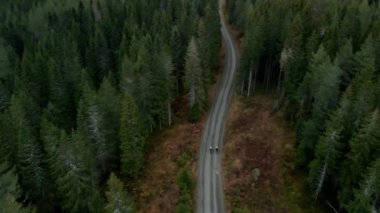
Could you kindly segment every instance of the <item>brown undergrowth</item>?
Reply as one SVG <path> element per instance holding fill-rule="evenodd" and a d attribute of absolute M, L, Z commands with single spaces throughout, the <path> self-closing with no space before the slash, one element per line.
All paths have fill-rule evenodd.
<path fill-rule="evenodd" d="M 321 212 L 313 207 L 313 203 L 309 198 L 308 192 L 305 186 L 304 176 L 298 173 L 294 167 L 294 158 L 295 151 L 294 147 L 295 135 L 294 131 L 288 126 L 283 114 L 281 112 L 271 115 L 273 99 L 265 95 L 256 95 L 252 98 L 247 99 L 240 97 L 235 97 L 231 106 L 229 114 L 230 118 L 228 124 L 227 133 L 223 155 L 224 188 L 226 200 L 226 206 L 227 212 L 233 212 L 239 209 L 245 209 L 246 212 L 274 212 L 278 213 L 285 212 Z"/>

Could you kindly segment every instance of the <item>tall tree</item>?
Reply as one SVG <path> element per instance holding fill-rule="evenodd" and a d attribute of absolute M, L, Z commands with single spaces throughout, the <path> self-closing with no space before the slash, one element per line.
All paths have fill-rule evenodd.
<path fill-rule="evenodd" d="M 38 141 L 36 129 L 32 127 L 33 123 L 39 121 L 34 121 L 35 116 L 31 114 L 36 112 L 33 109 L 33 99 L 26 97 L 25 93 L 21 93 L 12 97 L 10 111 L 11 113 L 14 143 L 12 144 L 16 159 L 16 166 L 19 176 L 19 182 L 27 199 L 38 204 L 39 209 L 42 211 L 51 211 L 53 207 L 50 181 L 44 160 L 45 158 L 40 142 Z"/>
<path fill-rule="evenodd" d="M 318 49 L 318 52 L 313 55 L 313 59 L 310 65 L 310 72 L 311 78 L 305 78 L 306 80 L 311 79 L 310 88 L 311 94 L 314 100 L 311 119 L 310 119 L 304 123 L 301 140 L 298 146 L 298 150 L 299 163 L 302 165 L 307 165 L 311 159 L 315 144 L 318 138 L 319 134 L 323 132 L 325 128 L 325 120 L 328 118 L 330 110 L 334 109 L 337 103 L 337 99 L 339 94 L 339 90 L 341 71 L 338 66 L 333 64 L 322 46 Z"/>
<path fill-rule="evenodd" d="M 346 204 L 352 198 L 353 194 L 353 189 L 355 188 L 365 170 L 369 165 L 372 162 L 377 158 L 380 153 L 380 115 L 378 109 L 377 109 L 371 113 L 367 116 L 365 121 L 359 131 L 354 136 L 350 142 L 350 150 L 347 154 L 347 160 L 344 162 L 342 174 L 343 178 L 341 180 L 342 185 L 341 186 L 342 190 L 339 196 L 342 202 Z"/>
<path fill-rule="evenodd" d="M 191 38 L 187 51 L 186 57 L 185 72 L 185 83 L 186 87 L 189 92 L 190 117 L 189 119 L 192 121 L 196 121 L 200 118 L 200 114 L 203 110 L 205 105 L 207 102 L 207 93 L 203 83 L 202 75 L 202 71 L 197 47 L 194 38 Z"/>
<path fill-rule="evenodd" d="M 62 132 L 61 136 L 58 153 L 52 166 L 53 167 L 53 171 L 56 175 L 56 184 L 59 195 L 62 201 L 62 206 L 65 211 L 72 212 L 81 212 L 85 211 L 96 212 L 102 212 L 103 207 L 103 203 L 96 185 L 97 181 L 93 177 L 91 173 L 91 163 L 87 158 L 89 150 L 86 147 L 83 138 L 78 134 L 73 133 L 72 137 Z"/>
<path fill-rule="evenodd" d="M 144 136 L 142 133 L 142 127 L 140 118 L 139 111 L 133 98 L 125 91 L 121 99 L 120 116 L 120 138 L 121 146 L 120 144 L 121 154 L 120 158 L 121 162 L 121 173 L 125 176 L 132 178 L 137 178 L 143 165 L 145 140 Z"/>
<path fill-rule="evenodd" d="M 353 200 L 349 203 L 347 207 L 348 211 L 353 213 L 366 212 L 375 212 L 379 210 L 378 206 L 379 202 L 380 190 L 380 161 L 378 158 L 372 165 L 368 170 L 366 175 L 364 176 L 361 184 L 359 189 L 355 191 L 355 196 Z"/>
<path fill-rule="evenodd" d="M 133 212 L 133 208 L 128 200 L 128 197 L 126 192 L 123 188 L 123 184 L 117 177 L 114 173 L 111 173 L 111 174 L 107 182 L 107 192 L 106 190 L 107 203 L 105 207 L 105 211 L 111 213 L 120 212 L 126 213 Z"/>

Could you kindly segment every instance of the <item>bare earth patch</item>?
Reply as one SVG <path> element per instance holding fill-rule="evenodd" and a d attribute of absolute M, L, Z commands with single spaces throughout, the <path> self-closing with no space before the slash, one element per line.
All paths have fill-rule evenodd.
<path fill-rule="evenodd" d="M 250 212 L 255 212 L 259 213 L 264 212 L 321 212 L 312 207 L 312 201 L 309 200 L 302 175 L 298 174 L 294 167 L 294 151 L 295 132 L 289 127 L 288 127 L 283 114 L 279 111 L 276 115 L 271 115 L 271 111 L 273 99 L 264 95 L 257 95 L 252 98 L 242 101 L 235 97 L 231 106 L 223 157 L 224 188 L 226 201 L 226 208 L 227 212 L 232 212 L 236 208 L 245 208 Z"/>
<path fill-rule="evenodd" d="M 189 153 L 189 159 L 184 159 L 187 167 L 190 168 L 194 178 L 195 176 L 196 162 L 196 158 L 198 158 L 198 149 L 204 122 L 200 122 L 196 124 L 185 123 L 177 125 L 173 128 L 164 131 L 151 137 L 150 143 L 152 144 L 151 150 L 147 156 L 147 162 L 142 177 L 137 183 L 137 190 L 135 194 L 135 198 L 139 212 L 159 213 L 164 212 L 174 212 L 179 194 L 179 189 L 177 185 L 176 179 L 179 169 L 178 162 L 182 160 L 183 153 Z"/>

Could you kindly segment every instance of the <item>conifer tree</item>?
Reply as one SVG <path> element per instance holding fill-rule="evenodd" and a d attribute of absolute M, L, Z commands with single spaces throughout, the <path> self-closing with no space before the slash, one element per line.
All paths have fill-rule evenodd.
<path fill-rule="evenodd" d="M 19 195 L 18 184 L 17 182 L 18 178 L 16 174 L 15 175 L 15 170 L 14 168 L 10 168 L 6 161 L 4 161 L 0 163 L 0 205 L 2 209 L 1 211 L 5 213 L 23 213 L 32 212 L 30 208 L 23 208 L 22 204 L 17 202 L 16 198 L 17 199 Z"/>
<path fill-rule="evenodd" d="M 378 206 L 379 202 L 378 198 L 380 194 L 380 159 L 377 159 L 371 166 L 368 170 L 361 183 L 360 188 L 355 191 L 355 195 L 353 200 L 348 204 L 347 208 L 348 212 L 352 213 L 371 212 L 375 212 L 379 210 Z"/>
<path fill-rule="evenodd" d="M 372 162 L 377 158 L 380 153 L 380 115 L 378 109 L 369 114 L 366 119 L 359 131 L 353 137 L 349 144 L 350 144 L 350 150 L 347 155 L 347 159 L 344 163 L 343 167 L 341 185 L 342 190 L 339 195 L 342 203 L 347 203 L 353 195 L 353 190 L 356 186 L 365 170 L 369 165 Z"/>
<path fill-rule="evenodd" d="M 340 165 L 340 161 L 339 161 L 342 157 L 342 151 L 345 147 L 341 140 L 341 135 L 344 128 L 344 119 L 347 113 L 347 99 L 342 98 L 339 108 L 332 114 L 331 119 L 327 122 L 325 131 L 318 141 L 316 145 L 315 154 L 314 152 L 315 158 L 310 164 L 309 177 L 309 181 L 312 186 L 314 191 L 314 196 L 316 200 L 319 195 L 323 188 L 323 187 L 328 175 L 329 176 L 335 177 L 338 172 L 338 169 Z"/>
<path fill-rule="evenodd" d="M 301 83 L 303 78 L 306 73 L 304 67 L 305 67 L 304 60 L 304 53 L 302 48 L 303 34 L 304 29 L 302 24 L 301 17 L 298 13 L 294 18 L 288 31 L 289 32 L 284 42 L 285 48 L 292 53 L 292 56 L 284 70 L 285 72 L 283 93 L 286 94 L 286 108 L 288 120 L 289 119 L 294 121 L 295 115 L 297 111 L 298 100 L 297 99 L 298 92 L 297 89 Z"/>
<path fill-rule="evenodd" d="M 105 211 L 110 213 L 119 212 L 126 213 L 133 212 L 133 209 L 129 201 L 128 202 L 128 197 L 126 192 L 123 187 L 123 183 L 117 178 L 117 176 L 113 173 L 112 172 L 107 182 L 107 191 L 105 192 L 107 199 L 107 203 L 105 207 Z"/>
<path fill-rule="evenodd" d="M 185 73 L 185 81 L 186 87 L 189 92 L 190 116 L 190 121 L 195 121 L 200 118 L 200 114 L 203 110 L 207 100 L 207 94 L 203 83 L 201 66 L 198 52 L 194 38 L 192 38 L 189 44 L 186 56 Z"/>
<path fill-rule="evenodd" d="M 310 65 L 310 73 L 311 77 L 310 88 L 311 94 L 314 100 L 311 119 L 305 122 L 302 133 L 302 138 L 298 147 L 298 152 L 299 162 L 302 166 L 308 164 L 312 155 L 312 150 L 314 150 L 315 144 L 318 139 L 319 134 L 323 132 L 325 128 L 325 119 L 328 118 L 329 112 L 334 109 L 337 103 L 337 99 L 339 94 L 339 90 L 341 71 L 337 65 L 332 64 L 327 54 L 321 45 L 318 52 L 313 55 L 313 59 Z"/>
<path fill-rule="evenodd" d="M 19 176 L 19 183 L 25 194 L 31 201 L 37 203 L 40 210 L 43 211 L 51 211 L 52 207 L 52 198 L 50 180 L 46 168 L 46 164 L 44 160 L 45 157 L 41 145 L 36 136 L 36 131 L 32 126 L 35 121 L 32 119 L 36 119 L 33 113 L 37 113 L 33 109 L 33 100 L 26 97 L 25 93 L 20 92 L 20 94 L 12 96 L 10 111 L 11 113 L 14 143 L 11 145 L 15 151 L 16 162 L 16 166 Z"/>
<path fill-rule="evenodd" d="M 103 81 L 97 94 L 97 101 L 99 106 L 99 110 L 102 117 L 103 124 L 101 130 L 104 136 L 104 142 L 98 148 L 97 155 L 99 160 L 100 166 L 102 171 L 110 171 L 115 169 L 118 161 L 120 142 L 118 135 L 119 135 L 120 124 L 119 123 L 120 107 L 118 91 L 114 87 L 111 82 L 109 78 L 105 78 Z"/>
<path fill-rule="evenodd" d="M 86 147 L 82 137 L 78 134 L 74 133 L 71 137 L 64 133 L 61 134 L 59 150 L 53 165 L 53 171 L 56 175 L 56 184 L 59 195 L 62 201 L 62 206 L 65 211 L 72 212 L 80 212 L 85 211 L 98 212 L 102 212 L 103 206 L 102 200 L 96 186 L 97 181 L 96 181 L 91 173 L 91 163 L 87 158 L 89 150 Z"/>
<path fill-rule="evenodd" d="M 174 75 L 176 78 L 176 87 L 177 95 L 182 91 L 183 83 L 182 79 L 183 75 L 184 55 L 184 49 L 179 32 L 178 27 L 174 26 L 171 32 L 171 38 L 170 42 L 172 57 L 173 64 L 174 70 L 173 68 Z"/>
<path fill-rule="evenodd" d="M 142 130 L 141 122 L 139 112 L 133 98 L 125 91 L 121 99 L 120 116 L 120 146 L 121 154 L 120 158 L 121 164 L 121 172 L 124 176 L 133 178 L 137 178 L 143 165 L 145 140 Z"/>

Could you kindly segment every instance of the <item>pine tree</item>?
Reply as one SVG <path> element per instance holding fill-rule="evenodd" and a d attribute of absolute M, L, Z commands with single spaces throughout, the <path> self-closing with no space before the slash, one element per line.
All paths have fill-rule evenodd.
<path fill-rule="evenodd" d="M 343 165 L 342 177 L 341 181 L 342 185 L 341 186 L 342 190 L 339 195 L 342 203 L 345 204 L 348 202 L 353 195 L 353 189 L 359 181 L 365 169 L 369 164 L 375 160 L 380 153 L 380 115 L 378 109 L 368 115 L 365 121 L 359 131 L 354 136 L 350 142 L 350 150 L 347 155 L 347 159 Z"/>
<path fill-rule="evenodd" d="M 243 42 L 243 52 L 239 71 L 240 69 L 239 78 L 242 83 L 241 87 L 241 91 L 244 92 L 246 91 L 247 96 L 250 96 L 251 92 L 254 92 L 256 88 L 257 79 L 259 75 L 259 68 L 260 58 L 262 57 L 264 48 L 263 43 L 265 42 L 264 33 L 264 19 L 259 11 L 249 6 L 246 12 L 248 17 L 250 17 L 245 24 L 245 28 L 247 29 L 247 35 Z"/>
<path fill-rule="evenodd" d="M 204 23 L 202 19 L 200 19 L 198 23 L 198 27 L 197 31 L 198 37 L 198 42 L 197 47 L 199 51 L 200 61 L 201 59 L 201 67 L 203 71 L 202 76 L 203 82 L 204 80 L 204 85 L 210 85 L 211 77 L 211 61 L 209 60 L 211 57 L 211 50 L 208 31 L 207 31 Z"/>
<path fill-rule="evenodd" d="M 161 130 L 163 125 L 171 125 L 172 120 L 171 103 L 174 98 L 173 96 L 174 88 L 174 78 L 172 75 L 173 66 L 171 56 L 164 52 L 166 51 L 161 49 L 161 52 L 155 54 L 153 58 L 153 63 L 156 68 L 152 70 L 152 78 L 151 82 L 152 86 L 152 94 L 153 102 L 152 100 L 153 115 L 156 119 Z"/>
<path fill-rule="evenodd" d="M 19 194 L 17 181 L 18 177 L 15 173 L 15 169 L 13 168 L 9 168 L 9 167 L 5 161 L 1 163 L 0 164 L 0 205 L 2 209 L 1 211 L 5 213 L 23 213 L 32 212 L 30 208 L 23 208 L 22 204 L 19 203 L 15 200 L 18 198 Z"/>
<path fill-rule="evenodd" d="M 28 113 L 34 113 L 31 109 L 33 105 L 33 101 L 26 97 L 24 93 L 12 97 L 10 110 L 12 119 L 13 134 L 16 142 L 13 146 L 16 151 L 15 155 L 16 159 L 16 165 L 19 176 L 20 177 L 19 182 L 25 194 L 32 202 L 37 203 L 40 210 L 43 211 L 51 211 L 52 207 L 52 198 L 50 181 L 44 160 L 45 158 L 41 145 L 36 136 L 36 131 L 32 127 L 34 116 Z"/>
<path fill-rule="evenodd" d="M 172 60 L 174 68 L 173 71 L 176 78 L 176 87 L 177 95 L 182 91 L 183 85 L 182 79 L 183 77 L 183 72 L 184 56 L 185 48 L 183 47 L 181 39 L 178 28 L 177 26 L 174 26 L 171 33 L 171 38 L 170 42 L 171 46 Z"/>
<path fill-rule="evenodd" d="M 375 212 L 379 210 L 378 206 L 379 202 L 378 197 L 379 199 L 380 193 L 380 159 L 377 159 L 368 170 L 366 175 L 363 177 L 363 181 L 360 185 L 360 189 L 356 190 L 354 199 L 348 204 L 347 209 L 349 213 Z"/>
<path fill-rule="evenodd" d="M 14 79 L 14 74 L 12 71 L 12 65 L 10 60 L 9 55 L 2 43 L 2 41 L 0 38 L 0 59 L 1 63 L 0 68 L 0 110 L 3 110 L 9 103 L 9 101 L 13 87 Z"/>
<path fill-rule="evenodd" d="M 119 121 L 120 109 L 119 97 L 118 92 L 112 85 L 109 78 L 103 79 L 103 81 L 97 94 L 97 100 L 99 107 L 100 114 L 102 118 L 102 127 L 100 131 L 103 132 L 104 141 L 97 149 L 97 156 L 102 171 L 111 171 L 116 168 L 119 154 L 120 141 L 118 136 L 120 127 Z"/>
<path fill-rule="evenodd" d="M 61 134 L 59 150 L 53 165 L 53 171 L 56 176 L 56 184 L 59 195 L 62 201 L 62 206 L 65 211 L 72 212 L 81 212 L 85 211 L 96 212 L 102 212 L 103 207 L 103 203 L 96 185 L 96 181 L 91 173 L 91 163 L 87 158 L 89 150 L 86 147 L 82 137 L 78 134 L 74 133 L 71 137 L 64 133 Z"/>
<path fill-rule="evenodd" d="M 290 27 L 286 38 L 284 42 L 284 47 L 293 54 L 284 70 L 284 85 L 283 92 L 286 96 L 286 100 L 285 104 L 286 108 L 286 112 L 288 119 L 294 121 L 297 110 L 298 102 L 297 97 L 298 93 L 297 89 L 301 83 L 306 73 L 305 64 L 305 54 L 302 48 L 303 34 L 304 29 L 302 24 L 301 17 L 298 13 L 294 18 Z"/>
<path fill-rule="evenodd" d="M 23 209 L 21 204 L 16 201 L 16 200 L 20 195 L 18 181 L 18 177 L 15 168 L 8 163 L 8 159 L 9 155 L 5 149 L 4 144 L 0 144 L 0 205 L 2 209 L 2 212 L 8 213 L 15 212 L 28 212 L 27 209 Z"/>
<path fill-rule="evenodd" d="M 353 59 L 354 59 L 352 43 L 351 39 L 346 39 L 343 46 L 340 47 L 338 51 L 336 56 L 336 60 L 341 70 L 342 68 L 343 73 L 342 75 L 343 79 L 342 79 L 344 86 L 348 86 L 351 82 L 353 77 L 354 77 L 355 72 L 353 68 Z"/>
<path fill-rule="evenodd" d="M 316 54 L 313 55 L 313 59 L 310 65 L 310 73 L 311 77 L 310 88 L 311 94 L 314 99 L 314 102 L 312 110 L 312 118 L 305 122 L 303 127 L 302 136 L 297 152 L 300 165 L 307 165 L 311 159 L 315 144 L 318 139 L 319 134 L 322 133 L 325 128 L 325 121 L 329 114 L 330 110 L 334 109 L 337 103 L 337 97 L 338 99 L 340 81 L 341 71 L 337 65 L 332 64 L 327 54 L 321 46 Z"/>
<path fill-rule="evenodd" d="M 209 64 L 210 65 L 205 68 L 210 69 L 215 69 L 218 64 L 219 60 L 219 52 L 221 44 L 221 40 L 220 23 L 218 3 L 217 1 L 209 1 L 208 4 L 205 9 L 204 23 L 207 30 L 208 36 L 208 45 L 205 47 L 208 47 L 209 54 L 207 54 L 207 59 Z"/>
<path fill-rule="evenodd" d="M 310 169 L 309 174 L 309 181 L 312 186 L 314 191 L 314 196 L 316 200 L 323 188 L 327 176 L 335 177 L 337 175 L 341 157 L 342 157 L 342 149 L 345 147 L 341 140 L 341 134 L 344 127 L 344 117 L 346 114 L 346 99 L 342 99 L 340 106 L 331 117 L 331 119 L 327 122 L 326 126 L 326 130 L 323 134 L 319 139 L 316 145 L 315 154 L 315 158 L 309 165 Z"/>
<path fill-rule="evenodd" d="M 117 178 L 115 174 L 111 173 L 111 174 L 107 182 L 107 186 L 108 188 L 106 192 L 105 192 L 107 199 L 107 203 L 105 207 L 105 211 L 111 213 L 117 212 L 124 213 L 133 212 L 133 208 L 128 200 L 128 197 L 126 192 L 123 188 L 123 183 Z"/>
<path fill-rule="evenodd" d="M 121 102 L 120 113 L 120 132 L 119 130 L 121 146 L 120 144 L 121 154 L 120 158 L 121 162 L 121 172 L 124 176 L 133 178 L 137 178 L 143 165 L 145 140 L 142 130 L 141 122 L 138 109 L 135 103 L 133 98 L 126 92 L 122 96 Z"/>
<path fill-rule="evenodd" d="M 197 121 L 200 117 L 200 115 L 203 110 L 207 100 L 207 95 L 206 90 L 203 84 L 202 71 L 198 52 L 194 38 L 192 38 L 189 44 L 186 56 L 185 73 L 185 85 L 189 92 L 190 116 L 190 121 Z"/>

